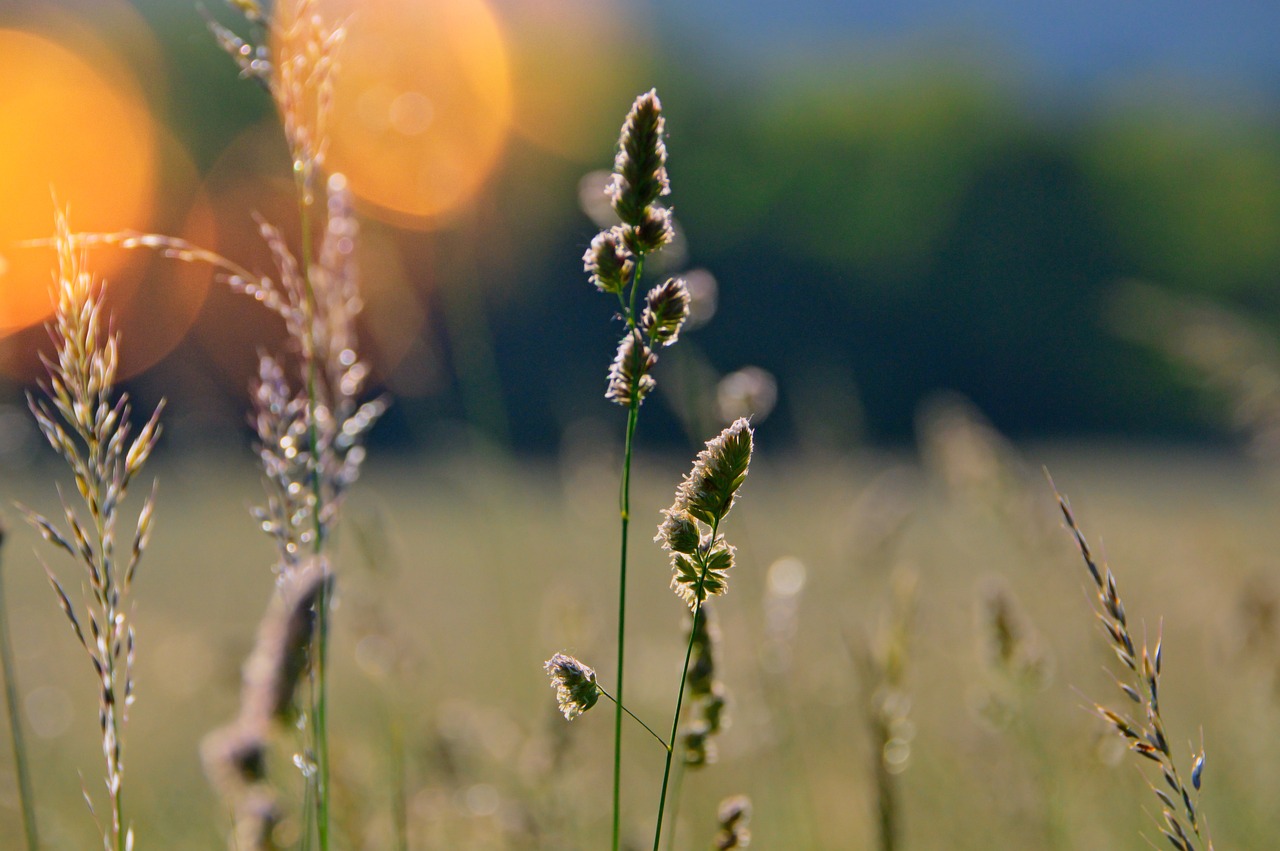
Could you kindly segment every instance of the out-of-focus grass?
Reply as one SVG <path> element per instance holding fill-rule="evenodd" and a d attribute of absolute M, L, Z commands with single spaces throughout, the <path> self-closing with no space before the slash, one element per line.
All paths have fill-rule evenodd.
<path fill-rule="evenodd" d="M 982 582 L 1003 576 L 1054 660 L 1054 676 L 1023 708 L 1040 740 L 1070 848 L 1145 848 L 1140 832 L 1158 839 L 1144 783 L 1085 705 L 1115 696 L 1075 547 L 1055 519 L 1049 492 L 1033 470 L 1024 486 L 987 491 L 951 487 L 904 459 L 876 456 L 783 461 L 757 458 L 735 516 L 741 555 L 729 597 L 715 601 L 723 633 L 722 678 L 732 691 L 732 727 L 720 738 L 720 763 L 687 778 L 677 848 L 707 847 L 719 798 L 744 791 L 756 802 L 752 828 L 759 848 L 870 848 L 873 844 L 869 762 L 849 638 L 874 620 L 894 565 L 909 563 L 921 576 L 910 686 L 915 733 L 902 788 L 906 848 L 1040 848 L 1044 846 L 1042 780 L 1024 741 L 983 722 L 972 708 L 992 682 L 983 669 L 975 610 Z M 611 682 L 615 478 L 613 458 L 540 464 L 460 455 L 447 460 L 375 459 L 349 507 L 340 547 L 332 726 L 341 847 L 391 848 L 387 745 L 393 718 L 403 730 L 411 848 L 594 848 L 607 833 L 611 729 L 604 714 L 588 713 L 566 736 L 540 664 L 557 649 L 575 653 Z M 1280 788 L 1280 572 L 1280 493 L 1273 480 L 1229 457 L 1117 450 L 1026 453 L 1049 464 L 1084 527 L 1116 569 L 1137 635 L 1164 625 L 1163 705 L 1176 755 L 1185 757 L 1203 727 L 1208 755 L 1204 806 L 1219 847 L 1263 847 L 1280 826 L 1271 804 Z M 239 668 L 271 589 L 272 550 L 243 509 L 260 494 L 252 458 L 162 458 L 156 532 L 136 588 L 138 698 L 129 730 L 128 803 L 143 846 L 178 850 L 219 847 L 224 820 L 197 764 L 198 739 L 235 713 Z M 77 765 L 96 783 L 95 695 L 34 554 L 34 533 L 13 523 L 5 566 L 46 844 L 51 849 L 90 848 L 95 833 L 81 801 Z M 684 608 L 668 589 L 667 561 L 649 539 L 686 460 L 652 457 L 635 485 L 631 709 L 660 724 L 678 685 Z M 769 565 L 788 556 L 807 567 L 789 662 L 765 668 L 765 597 Z M 624 834 L 640 840 L 650 828 L 663 753 L 641 730 L 629 729 Z M 52 513 L 48 467 L 4 478 L 4 495 Z M 7 752 L 0 755 L 0 836 L 19 836 L 20 823 Z"/>

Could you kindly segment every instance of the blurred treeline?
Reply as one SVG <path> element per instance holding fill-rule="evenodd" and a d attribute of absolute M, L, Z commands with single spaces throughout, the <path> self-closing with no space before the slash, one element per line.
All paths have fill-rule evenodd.
<path fill-rule="evenodd" d="M 964 393 L 1003 431 L 1020 438 L 1091 436 L 1204 440 L 1224 434 L 1221 398 L 1201 391 L 1201 377 L 1125 327 L 1149 314 L 1133 299 L 1156 293 L 1203 297 L 1246 314 L 1265 338 L 1280 327 L 1280 92 L 1237 96 L 1162 79 L 1082 96 L 1021 85 L 1017 68 L 986 66 L 976 54 L 932 56 L 924 49 L 865 59 L 850 50 L 761 64 L 720 62 L 676 34 L 652 35 L 590 94 L 583 136 L 596 141 L 566 153 L 512 134 L 496 170 L 469 208 L 423 233 L 370 223 L 375 245 L 394 247 L 423 319 L 385 383 L 397 401 L 376 439 L 432 446 L 462 423 L 522 451 L 553 450 L 577 423 L 608 419 L 603 380 L 619 329 L 607 326 L 611 305 L 587 284 L 579 260 L 596 227 L 580 208 L 579 181 L 588 170 L 609 168 L 618 125 L 633 94 L 655 84 L 667 109 L 674 205 L 687 252 L 673 269 L 706 268 L 719 283 L 718 312 L 659 365 L 660 393 L 645 420 L 645 441 L 670 442 L 706 432 L 709 413 L 690 401 L 713 392 L 718 376 L 752 363 L 778 379 L 778 404 L 769 421 L 770 446 L 842 446 L 854 441 L 894 442 L 909 436 L 919 402 L 941 390 Z M 200 169 L 209 169 L 246 126 L 271 119 L 267 96 L 237 78 L 187 3 L 165 3 L 146 10 L 165 53 L 162 115 Z M 135 393 L 171 396 L 178 436 L 241 421 L 245 397 L 230 384 L 203 379 L 204 359 L 189 342 L 136 381 Z M 567 64 L 563 81 L 549 75 L 540 85 L 581 92 Z"/>

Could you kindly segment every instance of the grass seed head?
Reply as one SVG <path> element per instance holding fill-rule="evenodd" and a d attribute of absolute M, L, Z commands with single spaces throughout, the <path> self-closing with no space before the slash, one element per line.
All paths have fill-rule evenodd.
<path fill-rule="evenodd" d="M 634 398 L 638 405 L 656 385 L 655 379 L 649 374 L 658 359 L 646 344 L 638 330 L 632 329 L 626 334 L 619 343 L 616 355 L 608 370 L 608 385 L 605 397 L 618 405 L 629 406 Z"/>
<path fill-rule="evenodd" d="M 550 677 L 552 687 L 556 690 L 557 704 L 567 720 L 572 720 L 593 707 L 599 699 L 599 689 L 596 683 L 595 671 L 572 656 L 561 653 L 557 653 L 544 663 L 544 668 Z"/>
<path fill-rule="evenodd" d="M 646 210 L 660 197 L 669 193 L 669 184 L 666 168 L 667 153 L 664 141 L 665 126 L 661 104 L 654 89 L 636 98 L 622 127 L 612 180 L 606 190 L 619 217 L 627 225 L 640 225 Z"/>
<path fill-rule="evenodd" d="M 658 528 L 658 533 L 653 540 L 668 550 L 676 553 L 693 554 L 700 544 L 701 534 L 697 524 L 688 512 L 677 508 L 663 510 L 664 519 Z"/>
<path fill-rule="evenodd" d="M 712 847 L 718 851 L 728 851 L 732 849 L 746 848 L 750 842 L 750 833 L 747 827 L 751 814 L 751 800 L 743 794 L 724 799 L 719 806 L 718 815 L 719 831 Z"/>
<path fill-rule="evenodd" d="M 746 418 L 740 418 L 707 443 L 705 449 L 698 454 L 691 472 L 682 484 L 678 499 L 692 516 L 709 525 L 715 526 L 725 518 L 736 500 L 738 491 L 746 477 L 753 449 L 753 432 Z"/>
<path fill-rule="evenodd" d="M 641 326 L 652 343 L 663 346 L 670 346 L 676 342 L 680 331 L 690 312 L 690 296 L 684 281 L 678 278 L 671 278 L 651 289 L 646 298 L 646 304 L 641 317 Z"/>
<path fill-rule="evenodd" d="M 606 293 L 621 293 L 630 279 L 634 266 L 631 253 L 624 244 L 621 228 L 612 228 L 598 233 L 583 257 L 584 269 L 589 275 L 590 282 L 600 291 Z"/>

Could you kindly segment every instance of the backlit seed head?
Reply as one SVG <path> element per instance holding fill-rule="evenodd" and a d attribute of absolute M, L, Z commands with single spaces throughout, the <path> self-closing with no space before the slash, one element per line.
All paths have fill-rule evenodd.
<path fill-rule="evenodd" d="M 746 418 L 740 418 L 707 443 L 705 449 L 698 454 L 691 472 L 681 485 L 677 500 L 695 518 L 713 526 L 724 520 L 736 499 L 737 493 L 747 474 L 753 448 L 753 432 Z"/>
<path fill-rule="evenodd" d="M 608 371 L 608 386 L 605 397 L 618 405 L 629 406 L 634 395 L 638 405 L 657 384 L 649 372 L 658 360 L 643 340 L 639 331 L 632 329 L 620 341 L 616 356 Z"/>
<path fill-rule="evenodd" d="M 630 253 L 624 245 L 620 227 L 598 233 L 583 257 L 585 271 L 589 274 L 591 283 L 603 293 L 618 293 L 623 290 L 630 278 L 634 266 Z"/>
<path fill-rule="evenodd" d="M 727 543 L 720 536 L 701 560 L 679 553 L 673 553 L 671 560 L 673 575 L 670 586 L 692 610 L 709 597 L 724 595 L 727 591 L 727 571 L 733 567 L 735 548 Z"/>
<path fill-rule="evenodd" d="M 700 542 L 700 533 L 697 524 L 687 512 L 674 507 L 663 511 L 664 519 L 658 528 L 658 532 L 654 540 L 670 551 L 678 553 L 694 554 Z"/>
<path fill-rule="evenodd" d="M 680 331 L 690 312 L 690 297 L 684 281 L 678 278 L 672 278 L 650 290 L 646 297 L 646 304 L 641 317 L 641 326 L 653 344 L 665 346 L 669 346 L 676 342 Z"/>
<path fill-rule="evenodd" d="M 669 183 L 666 170 L 666 150 L 663 138 L 665 128 L 661 104 L 654 89 L 636 98 L 622 127 L 612 180 L 606 190 L 620 219 L 627 224 L 639 224 L 646 209 L 660 197 L 669 193 Z"/>
<path fill-rule="evenodd" d="M 556 689 L 557 704 L 567 720 L 571 720 L 593 707 L 599 699 L 599 690 L 596 684 L 596 675 L 593 669 L 571 656 L 562 653 L 558 653 L 544 663 L 544 668 L 550 677 L 552 687 Z"/>
<path fill-rule="evenodd" d="M 656 251 L 671 243 L 674 238 L 674 228 L 670 211 L 660 206 L 655 205 L 646 208 L 636 217 L 636 221 L 625 224 L 621 229 L 624 241 L 628 249 L 634 254 L 645 254 Z"/>

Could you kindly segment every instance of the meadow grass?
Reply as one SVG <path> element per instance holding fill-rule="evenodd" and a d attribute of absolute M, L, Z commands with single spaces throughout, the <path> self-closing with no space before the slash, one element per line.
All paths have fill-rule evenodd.
<path fill-rule="evenodd" d="M 256 0 L 236 0 L 254 36 L 210 22 L 215 38 L 276 102 L 293 165 L 302 238 L 293 248 L 274 224 L 258 221 L 277 268 L 268 277 L 185 241 L 149 234 L 76 235 L 58 218 L 59 271 L 48 386 L 30 404 L 41 433 L 72 470 L 86 517 L 35 487 L 47 470 L 9 477 L 16 493 L 37 495 L 24 512 L 35 534 L 83 566 L 86 606 L 51 572 L 56 602 L 92 663 L 109 810 L 94 838 L 109 850 L 203 848 L 228 829 L 230 848 L 585 848 L 634 846 L 654 811 L 652 849 L 683 848 L 815 848 L 1125 847 L 1155 832 L 1180 851 L 1212 850 L 1200 802 L 1206 746 L 1196 744 L 1183 771 L 1167 730 L 1199 717 L 1220 767 L 1204 793 L 1231 847 L 1277 829 L 1265 804 L 1280 778 L 1240 717 L 1277 719 L 1280 592 L 1265 583 L 1277 493 L 1224 461 L 1196 470 L 1179 457 L 1137 475 L 1112 459 L 1096 476 L 1103 499 L 1115 492 L 1138 595 L 1168 614 L 1150 648 L 1121 603 L 1116 578 L 1088 544 L 1065 497 L 1057 505 L 1082 554 L 1131 713 L 1092 707 L 1131 752 L 1158 766 L 1160 819 L 1145 822 L 1133 777 L 1114 770 L 1115 750 L 1071 695 L 1096 692 L 1096 652 L 1079 636 L 1087 616 L 1060 604 L 1082 588 L 1060 549 L 1046 543 L 1053 500 L 1027 483 L 1014 450 L 973 412 L 951 401 L 922 419 L 922 461 L 846 455 L 755 463 L 750 500 L 734 514 L 735 549 L 721 529 L 745 479 L 755 443 L 748 419 L 736 419 L 698 453 L 691 470 L 636 449 L 640 404 L 654 389 L 657 351 L 676 342 L 691 305 L 683 280 L 658 281 L 640 298 L 645 261 L 672 238 L 662 108 L 653 90 L 638 97 L 625 121 L 607 194 L 620 224 L 601 230 L 582 259 L 592 285 L 616 299 L 623 332 L 601 395 L 625 409 L 618 492 L 586 460 L 567 454 L 553 470 L 459 456 L 375 468 L 372 494 L 354 501 L 353 536 L 338 536 L 340 513 L 365 459 L 361 440 L 386 407 L 362 398 L 368 367 L 359 357 L 354 324 L 362 306 L 351 255 L 359 229 L 345 177 L 325 173 L 325 120 L 344 29 L 301 0 L 293 15 L 269 20 Z M 221 280 L 280 316 L 294 349 L 262 357 L 251 397 L 264 503 L 250 514 L 268 541 L 245 539 L 255 524 L 226 514 L 243 499 L 251 465 L 175 453 L 164 462 L 176 485 L 164 508 L 179 520 L 156 541 L 155 603 L 135 611 L 129 597 L 135 567 L 150 539 L 154 492 L 117 534 L 129 486 L 160 438 L 159 412 L 133 432 L 126 401 L 112 394 L 117 344 L 82 252 L 96 244 L 156 250 L 175 260 L 212 265 Z M 12 725 L 17 786 L 0 800 L 0 829 L 46 848 L 83 848 L 92 826 L 66 794 L 85 743 L 72 720 L 89 715 L 24 581 L 15 583 L 16 653 L 3 646 L 11 717 L 21 681 L 33 742 Z M 543 662 L 536 646 L 592 646 L 612 630 L 617 654 L 612 688 L 589 666 L 561 652 Z M 125 724 L 136 674 L 156 685 L 129 738 L 129 809 L 125 810 Z M 549 672 L 564 719 L 583 717 L 571 738 L 538 694 L 537 664 Z M 334 618 L 335 564 L 365 560 L 368 572 L 341 571 L 354 616 Z M 877 487 L 884 469 L 908 469 L 904 512 Z M 629 551 L 631 524 L 642 517 L 664 550 Z M 990 723 L 1007 712 L 1019 717 L 1023 736 L 1000 738 Z M 150 618 L 156 638 L 135 658 L 134 622 Z M 616 589 L 598 571 L 598 553 L 619 551 Z M 990 701 L 993 674 L 1010 682 L 1017 705 Z M 260 612 L 261 565 L 275 565 L 267 615 Z M 1163 681 L 1164 646 L 1178 647 L 1179 678 Z M 1170 490 L 1161 475 L 1197 482 L 1231 473 L 1211 485 Z M 206 789 L 192 756 L 203 737 L 204 769 L 222 800 Z M 586 713 L 603 698 L 614 705 L 612 726 Z M 611 492 L 617 493 L 621 538 L 609 537 Z M 627 657 L 628 611 L 642 640 Z M 732 580 L 735 604 L 710 612 Z M 671 714 L 666 738 L 644 720 Z M 593 601 L 618 598 L 612 622 Z M 1076 455 L 1058 469 L 1089 469 L 1090 459 Z M 686 772 L 719 763 L 686 789 Z M 1203 564 L 1227 565 L 1207 587 Z M 1213 510 L 1225 493 L 1241 514 Z M 28 749 L 37 756 L 32 785 L 24 767 Z M 386 576 L 390 559 L 413 568 Z"/>
<path fill-rule="evenodd" d="M 613 545 L 610 477 L 587 475 L 585 459 L 515 463 L 480 454 L 373 461 L 346 511 L 354 523 L 379 515 L 404 569 L 387 578 L 349 570 L 333 644 L 335 765 L 346 789 L 338 822 L 342 844 L 394 846 L 384 722 L 386 704 L 406 708 L 404 785 L 411 848 L 596 848 L 609 830 L 611 725 L 596 710 L 568 725 L 555 710 L 541 669 L 547 645 L 607 640 L 612 618 L 580 601 L 610 597 L 613 583 L 597 557 Z M 875 618 L 890 577 L 884 560 L 865 549 L 875 523 L 858 487 L 910 459 L 869 455 L 761 460 L 732 519 L 743 557 L 721 618 L 720 676 L 735 687 L 734 725 L 720 737 L 718 765 L 686 791 L 676 848 L 709 846 L 719 800 L 739 790 L 752 796 L 757 847 L 875 848 L 869 746 L 858 711 L 862 692 L 841 635 Z M 911 679 L 913 738 L 910 767 L 900 778 L 903 848 L 1042 847 L 1025 753 L 971 709 L 965 697 L 988 677 L 973 609 L 985 576 L 1005 576 L 1055 664 L 1050 687 L 1030 697 L 1074 847 L 1146 848 L 1142 835 L 1160 837 L 1145 812 L 1151 793 L 1082 696 L 1113 694 L 1105 647 L 1090 627 L 1087 578 L 1068 542 L 1035 563 L 972 503 L 953 501 L 917 468 L 917 517 L 895 547 L 920 573 Z M 1080 504 L 1081 523 L 1107 526 L 1106 553 L 1122 569 L 1126 597 L 1165 615 L 1164 709 L 1170 727 L 1196 737 L 1202 725 L 1210 753 L 1204 798 L 1218 847 L 1259 848 L 1278 826 L 1268 802 L 1280 786 L 1269 737 L 1259 733 L 1280 720 L 1276 698 L 1277 636 L 1250 612 L 1264 601 L 1280 491 L 1236 460 L 1198 455 L 1151 455 L 1129 449 L 1121 454 L 1042 452 Z M 131 719 L 131 811 L 156 845 L 178 851 L 216 846 L 225 813 L 207 786 L 194 750 L 199 739 L 238 711 L 239 660 L 247 655 L 263 607 L 260 563 L 271 558 L 271 544 L 242 519 L 259 486 L 254 457 L 158 457 L 151 470 L 164 484 L 162 515 L 147 555 L 153 565 L 182 565 L 149 571 L 136 626 L 146 641 L 135 670 L 141 694 Z M 88 723 L 97 703 L 31 557 L 34 532 L 18 526 L 11 531 L 8 579 L 19 674 L 28 707 L 44 708 L 30 745 L 45 848 L 83 849 L 96 840 L 81 801 L 76 771 L 99 746 Z M 683 653 L 682 615 L 664 584 L 668 566 L 656 547 L 637 554 L 635 591 L 633 711 L 649 719 L 669 713 Z M 791 660 L 780 675 L 762 671 L 759 642 L 769 598 L 768 567 L 785 557 L 807 566 Z M 663 754 L 640 727 L 627 725 L 634 813 L 623 827 L 643 837 L 661 778 Z M 387 693 L 383 631 L 350 615 L 357 600 L 376 597 L 415 657 Z M 635 484 L 637 502 L 663 505 L 686 460 L 644 454 Z M 44 466 L 6 478 L 40 512 L 57 509 Z M 765 675 L 785 682 L 790 738 L 761 692 Z M 20 836 L 20 818 L 11 786 L 0 809 L 0 832 Z M 800 824 L 792 795 L 804 788 L 814 817 Z M 339 556 L 355 565 L 355 540 L 338 541 Z M 501 515 L 505 529 L 493 536 L 482 518 Z M 583 482 L 595 482 L 600 499 L 583 500 Z M 557 545 L 571 535 L 584 546 L 570 553 Z M 465 666 L 440 648 L 465 647 Z"/>

